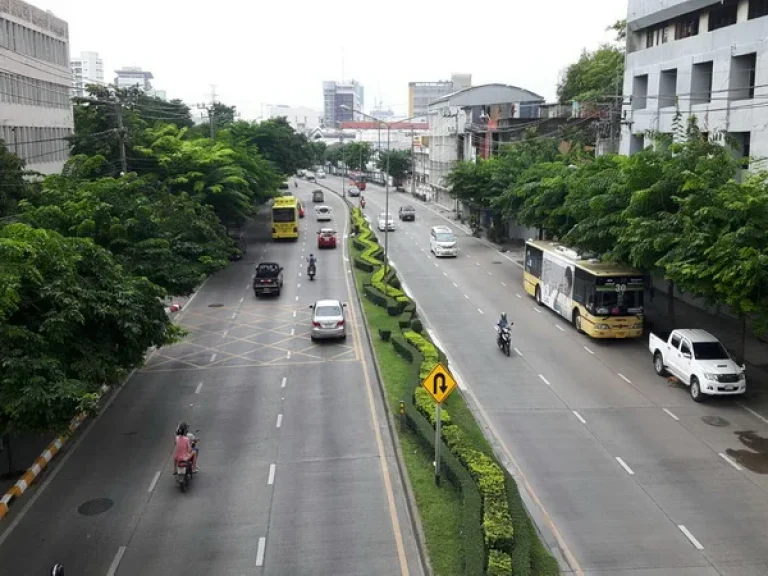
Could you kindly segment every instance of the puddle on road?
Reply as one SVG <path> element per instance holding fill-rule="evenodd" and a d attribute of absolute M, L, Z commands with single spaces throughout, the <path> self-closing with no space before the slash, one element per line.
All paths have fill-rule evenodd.
<path fill-rule="evenodd" d="M 759 436 L 756 432 L 750 430 L 748 431 L 740 431 L 734 432 L 739 439 L 748 449 L 744 450 L 727 449 L 726 454 L 742 466 L 753 472 L 760 474 L 768 474 L 768 439 Z"/>

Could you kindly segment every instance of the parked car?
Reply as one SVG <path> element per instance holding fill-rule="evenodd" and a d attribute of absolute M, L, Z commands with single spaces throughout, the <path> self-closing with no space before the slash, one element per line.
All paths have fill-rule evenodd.
<path fill-rule="evenodd" d="M 316 182 L 316 178 L 314 174 L 310 173 L 308 173 L 307 178 L 308 181 L 311 182 Z"/>
<path fill-rule="evenodd" d="M 398 214 L 401 221 L 415 221 L 416 212 L 414 207 L 409 205 L 401 206 L 398 211 Z"/>
<path fill-rule="evenodd" d="M 378 217 L 378 228 L 381 232 L 387 229 L 391 231 L 395 230 L 394 220 L 391 214 L 384 213 L 380 213 Z"/>
<path fill-rule="evenodd" d="M 283 284 L 283 268 L 278 263 L 272 262 L 261 262 L 256 268 L 253 280 L 253 289 L 256 297 L 267 294 L 275 294 L 279 297 Z"/>
<path fill-rule="evenodd" d="M 325 172 L 322 170 L 318 170 L 315 174 L 316 178 L 320 179 L 324 179 L 326 176 Z"/>
<path fill-rule="evenodd" d="M 353 197 L 359 197 L 361 194 L 361 190 L 356 186 L 352 186 L 347 189 L 347 192 L 348 196 Z"/>
<path fill-rule="evenodd" d="M 287 190 L 289 189 L 289 185 L 288 182 L 284 182 L 286 181 L 282 182 L 281 183 L 279 187 L 282 190 Z"/>
<path fill-rule="evenodd" d="M 313 203 L 319 203 L 324 202 L 324 192 L 321 190 L 317 189 L 313 191 L 312 195 L 312 199 Z"/>
<path fill-rule="evenodd" d="M 315 207 L 316 217 L 317 221 L 332 221 L 332 209 L 328 206 L 323 205 Z"/>
<path fill-rule="evenodd" d="M 318 232 L 318 249 L 327 248 L 336 248 L 337 244 L 337 234 L 335 230 L 331 228 L 321 228 Z"/>
<path fill-rule="evenodd" d="M 324 339 L 330 338 L 335 339 L 346 339 L 345 304 L 337 300 L 328 299 L 326 300 L 320 300 L 309 306 L 312 310 L 311 327 L 311 340 Z"/>
<path fill-rule="evenodd" d="M 649 341 L 649 349 L 653 357 L 654 368 L 658 376 L 670 374 L 689 387 L 691 398 L 699 403 L 707 396 L 740 396 L 746 393 L 746 383 L 745 366 L 736 363 L 719 340 L 707 331 L 699 329 L 679 329 L 671 332 L 666 339 L 662 335 L 650 334 Z"/>

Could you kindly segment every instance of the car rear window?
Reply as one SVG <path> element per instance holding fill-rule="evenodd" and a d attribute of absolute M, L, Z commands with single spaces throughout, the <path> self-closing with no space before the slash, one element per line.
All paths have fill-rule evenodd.
<path fill-rule="evenodd" d="M 410 206 L 406 206 L 402 208 L 403 213 L 404 212 L 415 212 L 415 208 L 414 208 Z"/>
<path fill-rule="evenodd" d="M 340 306 L 321 306 L 316 308 L 315 313 L 315 317 L 336 317 L 342 315 Z"/>
<path fill-rule="evenodd" d="M 439 242 L 450 242 L 455 241 L 455 237 L 452 233 L 442 232 L 440 233 L 436 233 L 436 240 Z"/>

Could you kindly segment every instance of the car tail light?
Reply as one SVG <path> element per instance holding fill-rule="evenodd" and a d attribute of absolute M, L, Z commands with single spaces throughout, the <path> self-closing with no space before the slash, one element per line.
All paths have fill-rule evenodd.
<path fill-rule="evenodd" d="M 338 320 L 337 327 L 343 327 L 344 325 L 344 321 L 343 319 L 339 321 Z"/>
<path fill-rule="evenodd" d="M 312 325 L 313 327 L 320 328 L 321 326 L 322 325 L 318 322 L 314 322 L 313 320 Z"/>

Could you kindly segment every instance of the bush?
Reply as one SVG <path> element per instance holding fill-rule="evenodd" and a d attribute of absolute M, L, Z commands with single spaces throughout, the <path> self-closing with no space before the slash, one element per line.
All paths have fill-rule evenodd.
<path fill-rule="evenodd" d="M 395 335 L 392 335 L 390 340 L 396 352 L 402 357 L 410 363 L 413 363 L 415 357 L 414 348 L 403 339 Z"/>
<path fill-rule="evenodd" d="M 513 572 L 512 563 L 512 559 L 510 555 L 504 552 L 497 550 L 490 550 L 488 563 L 487 576 L 511 576 L 518 573 Z"/>
<path fill-rule="evenodd" d="M 409 311 L 408 306 L 406 306 L 403 312 L 400 316 L 398 320 L 398 324 L 401 330 L 407 329 L 411 326 L 411 322 L 413 317 L 413 311 Z"/>
<path fill-rule="evenodd" d="M 415 332 L 420 334 L 423 330 L 423 326 L 421 320 L 417 318 L 415 318 L 411 323 L 411 329 Z"/>
<path fill-rule="evenodd" d="M 435 426 L 436 418 L 436 405 L 434 400 L 432 397 L 423 387 L 420 386 L 414 389 L 414 403 L 416 407 L 428 420 L 433 427 Z M 442 409 L 441 412 L 441 421 L 443 426 L 451 425 L 451 419 L 447 410 Z"/>
<path fill-rule="evenodd" d="M 371 273 L 374 271 L 375 267 L 371 264 L 359 258 L 354 258 L 354 263 L 355 267 L 363 271 L 364 272 Z"/>
<path fill-rule="evenodd" d="M 379 334 L 382 340 L 385 341 L 389 341 L 391 336 L 391 330 L 385 329 L 379 329 Z"/>
<path fill-rule="evenodd" d="M 438 361 L 439 357 L 436 349 L 431 342 L 412 330 L 402 332 L 405 339 L 419 351 L 423 359 L 420 368 L 419 378 L 422 380 L 427 377 Z"/>

